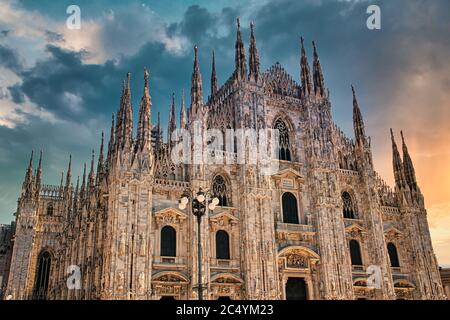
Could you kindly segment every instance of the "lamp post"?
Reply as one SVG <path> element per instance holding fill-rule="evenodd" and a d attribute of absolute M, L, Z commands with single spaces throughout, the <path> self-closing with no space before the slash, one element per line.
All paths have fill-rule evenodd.
<path fill-rule="evenodd" d="M 206 214 L 206 207 L 207 205 L 209 210 L 213 211 L 219 202 L 219 199 L 215 197 L 211 199 L 211 195 L 209 192 L 205 192 L 200 188 L 198 192 L 195 195 L 191 192 L 185 191 L 179 201 L 179 209 L 184 210 L 191 199 L 192 214 L 197 218 L 198 237 L 197 241 L 198 263 L 198 299 L 203 301 L 203 297 L 202 290 L 203 292 L 202 279 L 202 260 L 201 237 L 201 220 L 202 216 Z"/>

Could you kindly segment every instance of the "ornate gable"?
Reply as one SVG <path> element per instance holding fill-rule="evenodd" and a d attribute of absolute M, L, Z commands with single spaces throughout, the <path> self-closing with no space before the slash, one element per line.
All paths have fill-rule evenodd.
<path fill-rule="evenodd" d="M 366 232 L 365 228 L 360 225 L 356 223 L 352 223 L 352 224 L 346 227 L 345 229 L 348 237 L 356 239 L 362 239 L 364 234 L 366 233 Z"/>
<path fill-rule="evenodd" d="M 220 212 L 210 216 L 210 223 L 212 227 L 213 230 L 216 230 L 222 228 L 222 227 L 231 226 L 231 227 L 238 224 L 239 220 L 233 213 L 232 210 L 226 210 L 221 212 Z"/>
<path fill-rule="evenodd" d="M 159 211 L 155 213 L 155 218 L 158 225 L 168 224 L 172 224 L 173 225 L 182 223 L 182 222 L 188 218 L 186 214 L 183 212 L 177 209 L 173 208 L 166 208 L 164 209 Z"/>
<path fill-rule="evenodd" d="M 300 87 L 292 78 L 281 65 L 278 61 L 273 66 L 268 69 L 263 75 L 264 82 L 265 86 L 265 91 L 269 93 L 297 98 L 299 97 Z"/>
<path fill-rule="evenodd" d="M 395 227 L 392 226 L 384 232 L 385 236 L 388 241 L 393 241 L 401 237 L 403 233 Z"/>
<path fill-rule="evenodd" d="M 304 183 L 304 177 L 297 171 L 291 168 L 287 168 L 287 169 L 282 170 L 271 176 L 274 179 L 275 183 L 278 188 L 291 189 L 296 189 Z"/>

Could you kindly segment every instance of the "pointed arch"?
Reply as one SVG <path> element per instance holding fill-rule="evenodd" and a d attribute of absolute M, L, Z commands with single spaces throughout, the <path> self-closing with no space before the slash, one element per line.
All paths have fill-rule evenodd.
<path fill-rule="evenodd" d="M 344 218 L 349 219 L 356 219 L 357 217 L 357 211 L 355 203 L 353 198 L 350 194 L 349 192 L 345 191 L 341 193 L 341 197 L 343 204 L 343 214 Z"/>
<path fill-rule="evenodd" d="M 36 271 L 35 282 L 33 290 L 33 299 L 38 300 L 43 300 L 47 299 L 47 295 L 48 291 L 51 272 L 52 263 L 54 259 L 50 251 L 45 249 L 43 249 L 38 256 L 36 267 Z"/>
<path fill-rule="evenodd" d="M 293 193 L 289 192 L 285 192 L 282 196 L 282 201 L 283 221 L 284 223 L 297 224 L 299 224 L 299 214 L 298 210 L 297 199 Z"/>
<path fill-rule="evenodd" d="M 395 268 L 399 268 L 400 266 L 400 264 L 397 249 L 395 245 L 391 242 L 390 241 L 387 245 L 388 255 L 389 255 L 391 267 Z"/>
<path fill-rule="evenodd" d="M 46 211 L 46 215 L 51 216 L 53 216 L 54 212 L 54 207 L 52 202 L 51 202 L 47 204 Z"/>
<path fill-rule="evenodd" d="M 351 262 L 353 266 L 361 266 L 363 265 L 361 252 L 359 242 L 353 239 L 349 242 L 351 261 Z"/>
<path fill-rule="evenodd" d="M 231 184 L 228 178 L 225 174 L 221 173 L 217 173 L 214 177 L 212 181 L 212 186 L 211 188 L 213 195 L 219 199 L 219 204 L 217 205 L 224 207 L 228 207 L 232 206 L 231 202 L 232 198 L 231 191 Z"/>
<path fill-rule="evenodd" d="M 231 259 L 230 258 L 230 242 L 229 235 L 226 231 L 222 230 L 218 230 L 216 233 L 216 259 L 227 260 Z"/>
<path fill-rule="evenodd" d="M 171 257 L 175 257 L 176 255 L 176 230 L 171 226 L 166 225 L 168 226 L 164 226 L 161 230 L 161 234 L 160 243 L 161 243 L 160 254 L 162 256 Z"/>
<path fill-rule="evenodd" d="M 273 124 L 273 129 L 278 130 L 279 135 L 278 144 L 279 142 L 278 149 L 278 160 L 292 161 L 292 151 L 291 136 L 294 129 L 292 124 L 287 117 L 278 116 L 275 120 Z"/>

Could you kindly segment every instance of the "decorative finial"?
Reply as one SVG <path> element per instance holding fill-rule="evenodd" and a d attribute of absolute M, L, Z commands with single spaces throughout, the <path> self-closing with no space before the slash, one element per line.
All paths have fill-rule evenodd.
<path fill-rule="evenodd" d="M 240 28 L 240 19 L 238 16 L 236 20 L 237 20 L 237 27 L 239 31 Z"/>
<path fill-rule="evenodd" d="M 144 80 L 145 86 L 147 89 L 148 85 L 149 73 L 146 67 L 144 67 Z"/>

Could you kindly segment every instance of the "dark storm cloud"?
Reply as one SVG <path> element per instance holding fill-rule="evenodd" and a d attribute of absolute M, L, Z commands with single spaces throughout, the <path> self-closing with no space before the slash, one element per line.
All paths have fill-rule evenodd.
<path fill-rule="evenodd" d="M 0 37 L 7 37 L 10 32 L 10 30 L 1 30 L 0 33 Z"/>
<path fill-rule="evenodd" d="M 64 38 L 64 36 L 60 33 L 55 32 L 48 30 L 45 31 L 46 40 L 47 42 L 52 43 L 60 43 L 65 41 Z"/>
<path fill-rule="evenodd" d="M 94 116 L 98 113 L 104 112 L 113 101 L 112 98 L 116 96 L 108 93 L 115 86 L 120 83 L 120 79 L 124 73 L 117 69 L 113 62 L 109 61 L 102 65 L 89 65 L 82 62 L 84 52 L 75 52 L 66 50 L 54 45 L 47 45 L 48 58 L 39 61 L 31 68 L 21 73 L 23 83 L 10 86 L 10 91 L 16 97 L 27 96 L 31 102 L 53 113 L 59 118 L 67 120 L 78 121 Z"/>
<path fill-rule="evenodd" d="M 0 66 L 2 66 L 6 68 L 11 70 L 16 73 L 21 71 L 23 66 L 18 53 L 17 50 L 14 49 L 7 46 L 3 45 L 0 44 Z"/>

